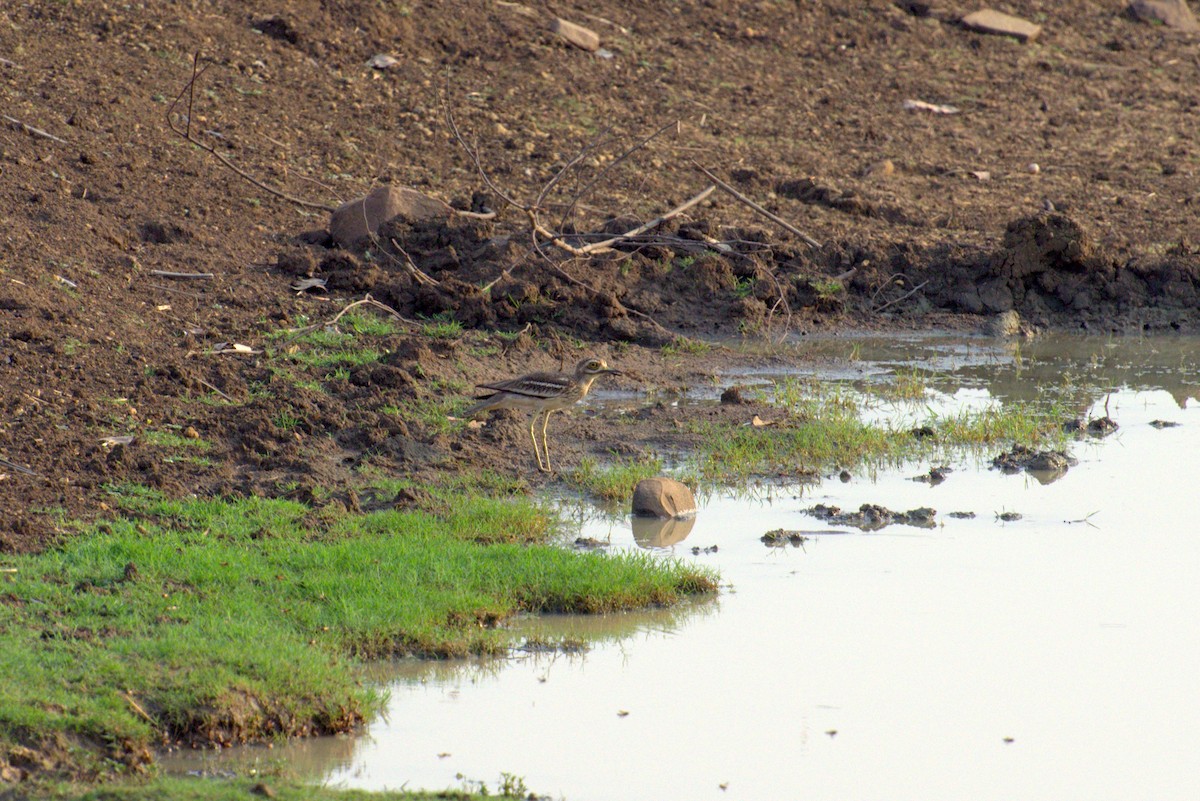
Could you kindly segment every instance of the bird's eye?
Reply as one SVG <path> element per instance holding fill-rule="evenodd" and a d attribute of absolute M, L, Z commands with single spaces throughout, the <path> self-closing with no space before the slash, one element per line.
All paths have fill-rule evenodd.
<path fill-rule="evenodd" d="M 588 371 L 597 371 L 602 369 L 601 364 L 598 360 L 591 360 L 588 364 Z"/>

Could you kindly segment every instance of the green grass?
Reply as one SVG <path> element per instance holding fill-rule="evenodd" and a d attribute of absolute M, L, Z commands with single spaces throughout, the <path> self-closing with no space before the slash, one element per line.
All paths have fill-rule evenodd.
<path fill-rule="evenodd" d="M 955 449 L 983 447 L 998 443 L 1061 444 L 1066 440 L 1061 424 L 1073 416 L 1068 408 L 1054 403 L 1009 403 L 979 412 L 966 412 L 940 417 L 932 413 L 920 423 L 924 436 L 914 435 L 913 426 L 898 427 L 867 423 L 861 417 L 860 396 L 843 386 L 807 381 L 783 381 L 768 392 L 767 399 L 786 413 L 772 425 L 760 427 L 701 422 L 690 427 L 702 442 L 693 459 L 701 477 L 710 482 L 726 482 L 756 474 L 791 475 L 810 470 L 825 470 L 838 466 L 894 464 L 906 459 L 944 455 Z M 915 376 L 902 376 L 892 391 L 903 399 L 924 392 L 924 382 Z"/>
<path fill-rule="evenodd" d="M 645 557 L 576 553 L 540 543 L 556 535 L 556 519 L 544 507 L 527 499 L 462 498 L 444 515 L 392 509 L 366 514 L 316 514 L 307 506 L 282 500 L 167 500 L 142 487 L 113 488 L 112 498 L 126 516 L 98 524 L 48 553 L 7 557 L 0 584 L 0 756 L 13 746 L 60 738 L 87 745 L 73 757 L 93 770 L 162 739 L 237 740 L 348 729 L 378 709 L 379 696 L 355 680 L 359 660 L 407 653 L 442 657 L 506 652 L 513 636 L 496 625 L 523 612 L 604 612 L 678 601 L 716 588 L 714 575 L 701 569 Z"/>
<path fill-rule="evenodd" d="M 428 385 L 431 394 L 426 397 L 405 398 L 396 403 L 383 406 L 380 411 L 385 414 L 393 415 L 407 422 L 417 422 L 430 434 L 447 434 L 460 429 L 465 424 L 460 420 L 449 420 L 450 415 L 459 416 L 467 406 L 474 402 L 466 393 L 470 388 L 466 383 L 453 381 L 431 381 Z"/>
<path fill-rule="evenodd" d="M 341 790 L 280 778 L 256 779 L 224 779 L 158 777 L 148 780 L 129 780 L 97 787 L 90 787 L 65 784 L 53 786 L 45 785 L 28 788 L 28 794 L 20 796 L 35 801 L 246 801 L 264 797 L 251 792 L 261 781 L 279 801 L 432 801 L 439 798 L 454 801 L 471 801 L 489 798 L 509 799 L 526 797 L 526 793 L 504 794 L 503 789 L 524 789 L 519 779 L 502 777 L 496 788 L 483 788 L 482 792 L 454 791 L 424 792 Z"/>
<path fill-rule="evenodd" d="M 420 331 L 424 336 L 434 339 L 457 339 L 463 335 L 464 331 L 462 324 L 450 316 L 445 314 L 436 316 L 425 321 L 421 324 Z"/>
<path fill-rule="evenodd" d="M 161 447 L 186 451 L 207 452 L 211 450 L 212 443 L 201 438 L 190 438 L 166 431 L 144 431 L 141 435 L 146 443 L 156 445 Z"/>
<path fill-rule="evenodd" d="M 700 340 L 683 337 L 677 337 L 669 343 L 661 347 L 661 353 L 666 356 L 691 355 L 702 355 L 713 350 L 714 345 Z"/>
<path fill-rule="evenodd" d="M 617 460 L 601 463 L 589 456 L 585 456 L 577 467 L 568 474 L 567 479 L 571 484 L 600 499 L 608 501 L 627 499 L 631 497 L 635 486 L 642 479 L 660 475 L 663 467 L 661 460 L 656 457 L 638 460 Z"/>
<path fill-rule="evenodd" d="M 383 354 L 379 350 L 363 346 L 364 339 L 389 336 L 400 332 L 393 319 L 374 315 L 351 313 L 344 315 L 335 326 L 318 329 L 287 340 L 288 330 L 276 330 L 267 334 L 267 339 L 287 343 L 272 356 L 306 368 L 326 369 L 335 371 L 379 362 Z"/>

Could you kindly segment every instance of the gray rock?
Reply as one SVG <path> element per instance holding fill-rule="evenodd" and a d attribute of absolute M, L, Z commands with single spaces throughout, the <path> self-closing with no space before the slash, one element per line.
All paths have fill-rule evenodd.
<path fill-rule="evenodd" d="M 585 27 L 560 18 L 555 18 L 550 24 L 551 31 L 568 42 L 586 51 L 593 52 L 599 49 L 600 37 L 593 31 Z"/>
<path fill-rule="evenodd" d="M 641 480 L 633 492 L 632 509 L 634 516 L 665 518 L 682 518 L 696 514 L 696 503 L 692 492 L 687 486 L 673 479 L 662 477 L 655 477 Z"/>
<path fill-rule="evenodd" d="M 375 235 L 382 224 L 400 215 L 414 221 L 440 217 L 448 217 L 454 212 L 447 204 L 411 188 L 391 185 L 380 185 L 365 196 L 344 203 L 332 213 L 329 226 L 330 235 L 339 246 L 348 247 L 363 237 Z"/>
<path fill-rule="evenodd" d="M 1144 22 L 1159 23 L 1171 28 L 1185 32 L 1200 32 L 1200 24 L 1184 0 L 1134 0 L 1128 8 L 1129 15 L 1136 19 Z"/>
<path fill-rule="evenodd" d="M 964 26 L 983 33 L 1012 36 L 1023 42 L 1028 42 L 1036 38 L 1042 30 L 1041 26 L 1018 17 L 990 9 L 983 9 L 963 16 L 961 21 Z"/>

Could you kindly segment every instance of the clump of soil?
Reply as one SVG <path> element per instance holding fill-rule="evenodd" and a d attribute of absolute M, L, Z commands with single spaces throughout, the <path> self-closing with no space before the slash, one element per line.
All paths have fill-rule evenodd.
<path fill-rule="evenodd" d="M 845 512 L 838 507 L 818 504 L 808 509 L 807 513 L 827 522 L 837 525 L 848 525 L 864 531 L 877 531 L 889 525 L 899 524 L 925 528 L 933 528 L 935 524 L 936 509 L 923 507 L 903 512 L 892 511 L 883 506 L 872 504 L 863 504 L 857 511 Z"/>
<path fill-rule="evenodd" d="M 1078 461 L 1064 451 L 1056 450 L 1037 450 L 1017 443 L 1011 450 L 998 454 L 992 461 L 993 466 L 1005 473 L 1010 474 L 1026 471 L 1059 474 L 1065 473 L 1070 467 L 1076 465 Z"/>

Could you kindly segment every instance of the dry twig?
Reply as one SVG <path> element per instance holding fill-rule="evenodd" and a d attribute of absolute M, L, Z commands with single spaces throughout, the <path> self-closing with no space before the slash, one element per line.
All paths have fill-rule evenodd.
<path fill-rule="evenodd" d="M 41 475 L 32 470 L 0 457 L 0 466 L 2 466 L 22 474 L 32 476 L 37 476 Z"/>
<path fill-rule="evenodd" d="M 404 258 L 404 266 L 417 283 L 428 286 L 439 286 L 440 282 L 434 279 L 417 267 L 408 253 L 393 237 L 390 241 L 393 246 Z"/>
<path fill-rule="evenodd" d="M 215 273 L 190 273 L 176 272 L 157 270 L 150 270 L 149 275 L 166 278 L 186 280 L 193 279 L 214 279 Z"/>
<path fill-rule="evenodd" d="M 407 325 L 416 327 L 420 324 L 404 317 L 391 307 L 376 300 L 368 294 L 362 299 L 351 303 L 346 306 L 327 322 L 319 322 L 305 327 L 289 329 L 290 338 L 304 334 L 320 328 L 334 325 L 339 319 L 352 309 L 364 305 L 372 308 L 376 308 Z"/>
<path fill-rule="evenodd" d="M 878 313 L 895 304 L 908 298 L 926 286 L 930 282 L 926 280 L 908 292 L 872 310 L 873 313 Z"/>
<path fill-rule="evenodd" d="M 193 135 L 191 127 L 195 87 L 198 80 L 207 70 L 211 63 L 200 68 L 200 52 L 195 52 L 191 78 L 167 109 L 166 114 L 167 124 L 173 132 L 206 152 L 240 177 L 266 192 L 282 199 L 303 207 L 320 209 L 332 213 L 336 208 L 324 203 L 311 201 L 288 194 L 259 180 L 239 167 L 209 144 Z M 186 93 L 188 97 L 186 127 L 179 127 L 174 118 L 175 110 Z"/>
<path fill-rule="evenodd" d="M 693 162 L 693 166 L 704 174 L 720 188 L 738 201 L 752 210 L 764 216 L 800 238 L 813 249 L 818 249 L 822 247 L 821 243 L 805 234 L 790 223 L 766 209 L 741 193 L 715 175 L 710 171 L 697 163 Z"/>
<path fill-rule="evenodd" d="M 26 132 L 32 135 L 48 139 L 63 144 L 70 144 L 69 142 L 46 131 L 28 124 L 22 121 L 5 114 L 0 116 L 6 121 L 21 128 Z"/>
<path fill-rule="evenodd" d="M 211 390 L 223 398 L 232 403 L 235 401 L 228 395 L 212 384 L 202 379 L 196 378 L 197 382 Z"/>

